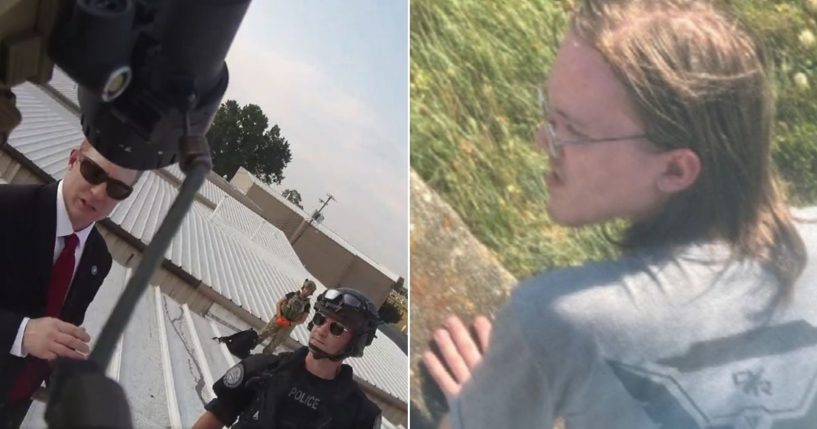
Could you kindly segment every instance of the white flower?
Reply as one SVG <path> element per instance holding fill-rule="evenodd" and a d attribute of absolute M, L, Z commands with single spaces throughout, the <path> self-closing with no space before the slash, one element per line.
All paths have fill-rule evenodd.
<path fill-rule="evenodd" d="M 802 46 L 808 49 L 812 47 L 817 43 L 817 39 L 814 35 L 810 30 L 803 30 L 799 36 L 799 40 Z"/>
<path fill-rule="evenodd" d="M 799 72 L 794 75 L 793 79 L 795 84 L 799 89 L 804 91 L 809 89 L 810 87 L 808 79 L 804 72 Z"/>
<path fill-rule="evenodd" d="M 806 9 L 813 13 L 817 13 L 817 0 L 805 0 L 805 5 Z"/>

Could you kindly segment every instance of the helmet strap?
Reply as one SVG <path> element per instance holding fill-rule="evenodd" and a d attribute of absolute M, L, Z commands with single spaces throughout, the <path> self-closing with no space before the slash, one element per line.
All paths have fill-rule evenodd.
<path fill-rule="evenodd" d="M 349 346 L 343 353 L 337 354 L 330 354 L 326 352 L 318 347 L 310 343 L 308 347 L 312 353 L 315 359 L 319 360 L 323 359 L 327 359 L 331 361 L 340 361 L 344 359 L 349 356 Z"/>

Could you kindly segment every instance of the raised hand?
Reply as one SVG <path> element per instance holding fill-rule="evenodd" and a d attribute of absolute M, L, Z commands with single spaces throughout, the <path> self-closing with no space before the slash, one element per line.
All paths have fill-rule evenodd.
<path fill-rule="evenodd" d="M 472 371 L 482 359 L 482 355 L 488 348 L 492 324 L 490 320 L 483 316 L 477 316 L 472 324 L 473 334 L 469 330 L 457 316 L 449 316 L 442 327 L 434 331 L 433 337 L 442 359 L 433 350 L 428 350 L 423 353 L 422 359 L 429 372 L 449 400 L 458 394 L 463 384 L 471 378 Z"/>

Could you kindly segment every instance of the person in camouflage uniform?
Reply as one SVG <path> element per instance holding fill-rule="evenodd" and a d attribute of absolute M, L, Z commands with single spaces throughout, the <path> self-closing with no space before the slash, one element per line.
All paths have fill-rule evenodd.
<path fill-rule="evenodd" d="M 307 278 L 299 291 L 287 293 L 276 305 L 276 315 L 260 332 L 256 344 L 260 344 L 268 338 L 270 338 L 269 344 L 263 348 L 263 353 L 272 354 L 275 350 L 277 346 L 281 344 L 288 338 L 295 326 L 305 321 L 311 309 L 310 300 L 312 294 L 316 289 L 316 284 Z"/>

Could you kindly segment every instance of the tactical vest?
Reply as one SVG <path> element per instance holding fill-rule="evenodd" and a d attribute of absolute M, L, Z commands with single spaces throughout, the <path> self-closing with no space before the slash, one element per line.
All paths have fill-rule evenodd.
<path fill-rule="evenodd" d="M 309 303 L 309 298 L 303 299 L 296 293 L 295 295 L 289 298 L 282 304 L 281 308 L 282 312 L 282 316 L 291 321 L 298 319 L 306 310 Z"/>
<path fill-rule="evenodd" d="M 304 348 L 293 353 L 284 353 L 278 356 L 282 359 L 275 368 L 261 373 L 247 380 L 246 386 L 254 391 L 254 400 L 239 416 L 238 420 L 231 428 L 239 429 L 308 428 L 307 423 L 299 421 L 292 413 L 276 409 L 281 399 L 287 395 L 297 371 L 305 371 L 303 358 L 308 350 Z M 322 415 L 318 416 L 318 420 L 331 421 L 327 429 L 359 429 L 355 426 L 361 421 L 374 421 L 381 411 L 369 402 L 360 388 L 351 378 L 332 386 L 332 394 L 322 398 Z"/>

